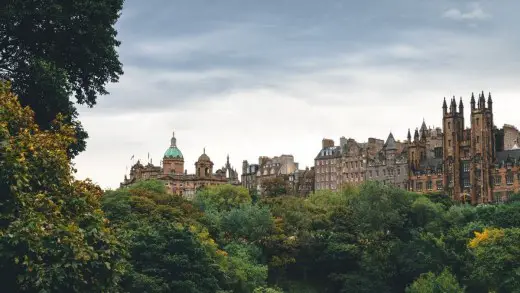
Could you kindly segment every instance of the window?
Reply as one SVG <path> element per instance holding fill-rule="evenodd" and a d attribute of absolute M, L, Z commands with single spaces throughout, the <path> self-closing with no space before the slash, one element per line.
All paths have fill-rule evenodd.
<path fill-rule="evenodd" d="M 476 138 L 476 142 L 479 143 L 480 142 L 480 138 L 478 135 Z"/>
<path fill-rule="evenodd" d="M 508 172 L 506 176 L 506 184 L 508 185 L 512 185 L 514 180 L 514 178 L 512 172 Z"/>
<path fill-rule="evenodd" d="M 496 185 L 500 185 L 502 180 L 500 179 L 502 179 L 500 175 L 496 175 L 498 176 L 494 176 L 494 184 Z"/>
<path fill-rule="evenodd" d="M 422 186 L 422 182 L 417 182 L 416 185 L 416 189 L 417 191 L 421 191 L 423 187 Z"/>
<path fill-rule="evenodd" d="M 376 176 L 379 176 L 379 170 L 376 170 Z"/>
<path fill-rule="evenodd" d="M 463 186 L 466 188 L 472 187 L 471 186 L 469 178 L 465 178 L 463 181 Z"/>
<path fill-rule="evenodd" d="M 451 147 L 451 140 L 448 140 L 448 146 Z"/>
<path fill-rule="evenodd" d="M 479 118 L 476 118 L 476 125 L 479 126 Z"/>
<path fill-rule="evenodd" d="M 443 190 L 443 185 L 442 180 L 437 180 L 436 184 L 437 188 L 437 190 Z"/>
<path fill-rule="evenodd" d="M 430 180 L 428 181 L 427 182 L 427 188 L 428 190 L 432 190 L 432 181 Z"/>
<path fill-rule="evenodd" d="M 451 122 L 448 122 L 448 129 L 451 129 Z"/>
<path fill-rule="evenodd" d="M 463 162 L 463 172 L 469 172 L 469 162 Z"/>
<path fill-rule="evenodd" d="M 401 168 L 398 168 L 397 170 L 397 174 L 400 175 L 401 173 Z"/>
<path fill-rule="evenodd" d="M 372 171 L 369 171 L 369 177 L 372 177 L 373 174 Z"/>
<path fill-rule="evenodd" d="M 386 176 L 386 170 L 383 170 L 383 176 Z"/>

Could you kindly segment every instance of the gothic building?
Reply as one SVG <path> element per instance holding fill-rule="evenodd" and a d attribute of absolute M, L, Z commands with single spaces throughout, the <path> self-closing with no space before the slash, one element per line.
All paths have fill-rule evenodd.
<path fill-rule="evenodd" d="M 205 186 L 225 184 L 230 184 L 239 185 L 237 173 L 230 165 L 228 155 L 226 166 L 218 170 L 214 174 L 213 170 L 214 164 L 204 150 L 195 164 L 195 174 L 189 174 L 184 168 L 184 158 L 182 153 L 177 146 L 175 135 L 173 133 L 169 148 L 165 151 L 162 162 L 162 168 L 159 166 L 154 166 L 151 162 L 144 166 L 139 161 L 131 167 L 130 176 L 129 178 L 125 175 L 124 181 L 121 183 L 121 187 L 128 186 L 138 181 L 152 179 L 163 181 L 169 193 L 180 195 L 184 196 L 188 198 L 192 198 L 197 190 Z"/>
<path fill-rule="evenodd" d="M 409 130 L 408 140 L 409 189 L 420 192 L 443 191 L 450 195 L 454 200 L 476 204 L 506 201 L 511 194 L 520 188 L 520 176 L 518 171 L 520 164 L 520 152 L 514 142 L 516 138 L 507 139 L 508 148 L 504 151 L 504 129 L 497 129 L 494 124 L 493 105 L 491 94 L 486 98 L 483 92 L 477 98 L 472 94 L 470 104 L 469 128 L 465 128 L 464 104 L 461 97 L 458 106 L 454 96 L 451 100 L 449 106 L 444 98 L 443 106 L 442 149 L 437 146 L 427 143 L 428 134 L 422 126 L 420 132 L 416 128 L 413 141 Z"/>

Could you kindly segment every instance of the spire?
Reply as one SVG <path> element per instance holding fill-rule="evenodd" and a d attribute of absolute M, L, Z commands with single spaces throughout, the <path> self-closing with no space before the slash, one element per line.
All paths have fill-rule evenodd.
<path fill-rule="evenodd" d="M 480 109 L 484 109 L 485 107 L 485 95 L 483 90 L 479 98 L 479 107 Z"/>
<path fill-rule="evenodd" d="M 411 133 L 409 128 L 408 131 L 408 135 L 407 133 L 408 142 L 411 142 Z"/>
<path fill-rule="evenodd" d="M 171 147 L 176 147 L 176 142 L 175 133 L 173 130 L 172 134 L 171 143 Z"/>
<path fill-rule="evenodd" d="M 424 117 L 423 120 L 421 127 L 421 133 L 427 131 L 427 128 Z"/>
<path fill-rule="evenodd" d="M 414 138 L 414 142 L 419 140 L 419 136 L 420 138 L 419 133 L 419 132 L 417 128 L 415 129 Z"/>
<path fill-rule="evenodd" d="M 205 146 L 203 149 L 203 154 L 205 154 Z"/>
<path fill-rule="evenodd" d="M 463 104 L 462 97 L 460 97 L 459 108 L 459 114 L 463 114 L 464 110 L 463 112 L 464 107 Z"/>
<path fill-rule="evenodd" d="M 488 108 L 491 109 L 492 109 L 492 103 L 493 105 L 491 94 L 489 91 L 487 103 L 488 103 Z"/>
<path fill-rule="evenodd" d="M 443 106 L 442 106 L 444 114 L 448 113 L 447 112 L 447 106 L 446 99 L 444 96 Z"/>
<path fill-rule="evenodd" d="M 475 108 L 475 100 L 474 93 L 472 93 L 471 98 L 471 102 L 470 100 L 471 105 L 471 109 L 474 110 Z"/>
<path fill-rule="evenodd" d="M 455 97 L 454 95 L 451 101 L 450 107 L 450 111 L 451 113 L 455 113 L 456 111 L 456 106 L 457 108 L 456 103 Z"/>
<path fill-rule="evenodd" d="M 397 149 L 395 140 L 392 133 L 390 131 L 390 133 L 385 144 L 386 148 L 386 150 L 395 150 Z"/>

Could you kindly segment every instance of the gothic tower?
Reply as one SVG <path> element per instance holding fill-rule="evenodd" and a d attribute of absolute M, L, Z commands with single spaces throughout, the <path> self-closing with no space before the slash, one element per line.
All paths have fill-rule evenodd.
<path fill-rule="evenodd" d="M 444 98 L 443 109 L 443 164 L 444 174 L 443 183 L 447 192 L 451 195 L 453 199 L 458 200 L 461 194 L 462 189 L 461 174 L 461 152 L 460 147 L 461 143 L 464 139 L 464 116 L 462 99 L 460 100 L 458 112 L 455 97 L 453 97 L 451 101 L 449 110 L 448 112 L 446 101 Z"/>
<path fill-rule="evenodd" d="M 484 93 L 483 91 L 479 96 L 477 104 L 474 95 L 472 95 L 471 102 L 471 158 L 472 158 L 470 170 L 471 198 L 472 204 L 491 202 L 493 201 L 492 186 L 492 174 L 493 164 L 496 158 L 495 141 L 495 137 L 493 131 L 494 126 L 491 94 L 488 95 L 487 108 Z"/>
<path fill-rule="evenodd" d="M 163 158 L 163 172 L 165 175 L 172 174 L 183 174 L 184 170 L 184 160 L 181 151 L 177 148 L 175 134 L 173 131 L 170 147 L 166 151 Z"/>

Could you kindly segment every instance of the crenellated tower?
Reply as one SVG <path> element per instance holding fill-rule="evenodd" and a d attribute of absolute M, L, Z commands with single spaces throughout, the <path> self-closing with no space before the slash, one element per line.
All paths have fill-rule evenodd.
<path fill-rule="evenodd" d="M 451 195 L 453 199 L 459 200 L 462 189 L 461 174 L 461 144 L 464 139 L 464 106 L 463 108 L 462 98 L 459 103 L 458 112 L 455 97 L 452 97 L 448 112 L 446 101 L 444 97 L 443 108 L 443 167 L 444 173 L 443 184 L 446 191 Z"/>
<path fill-rule="evenodd" d="M 493 183 L 492 176 L 493 164 L 496 158 L 494 126 L 492 107 L 492 101 L 491 94 L 489 93 L 486 107 L 486 101 L 484 91 L 479 95 L 477 103 L 473 94 L 471 100 L 471 159 L 470 179 L 471 187 L 471 200 L 472 204 L 491 202 L 493 201 L 493 195 L 492 191 Z"/>

